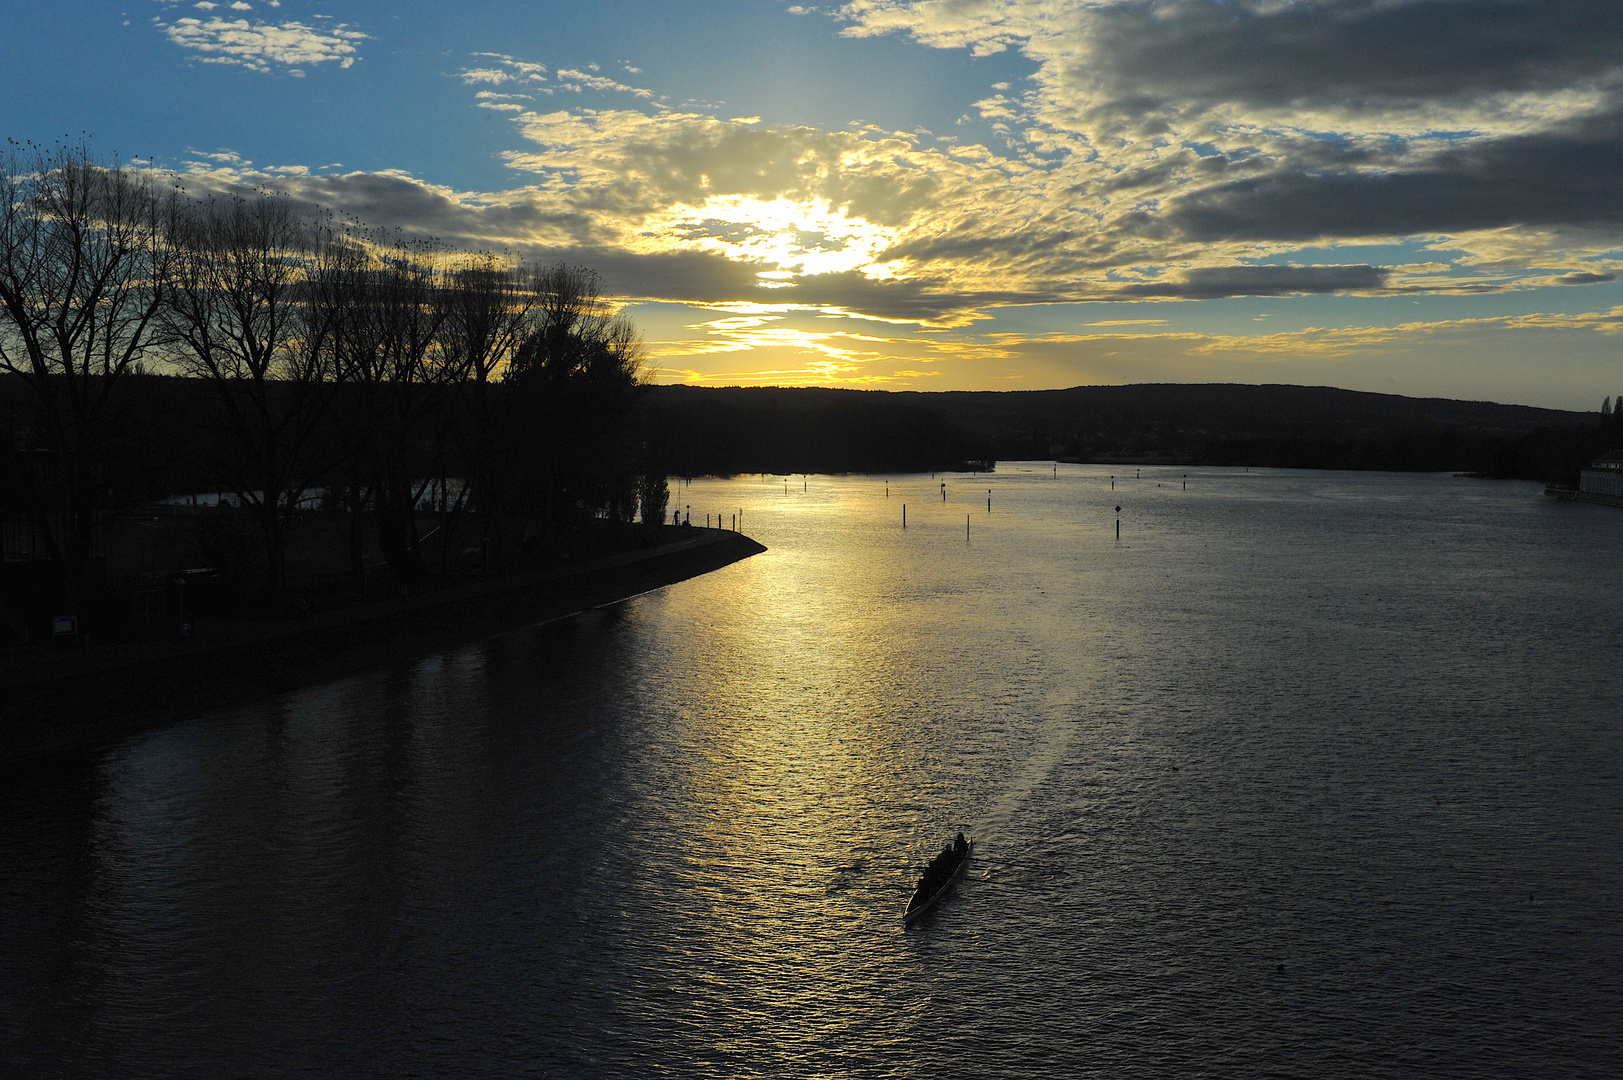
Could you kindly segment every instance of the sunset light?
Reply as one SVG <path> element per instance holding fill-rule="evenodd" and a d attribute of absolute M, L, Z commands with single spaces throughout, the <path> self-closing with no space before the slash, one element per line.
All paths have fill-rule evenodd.
<path fill-rule="evenodd" d="M 1187 1078 L 1623 1078 L 1623 0 L 126 0 L 10 2 L 0 23 L 0 893 L 0 1079 L 358 1078 L 1183 1080 Z"/>
<path fill-rule="evenodd" d="M 875 259 L 894 239 L 898 232 L 832 210 L 826 201 L 795 202 L 781 198 L 769 201 L 742 195 L 713 196 L 697 207 L 677 205 L 644 218 L 642 232 L 648 251 L 663 251 L 675 248 L 716 253 L 728 259 L 772 267 L 756 273 L 766 288 L 792 288 L 797 277 L 857 271 L 870 278 L 891 277 L 889 269 Z"/>
<path fill-rule="evenodd" d="M 751 369 L 832 385 L 1042 389 L 1113 379 L 1149 382 L 1273 380 L 1572 407 L 1590 399 L 1611 358 L 1609 339 L 1592 331 L 1623 310 L 1614 168 L 1617 68 L 1610 41 L 1604 5 L 1508 2 L 1479 17 L 1435 0 L 1382 4 L 1220 3 L 874 0 L 832 6 L 744 3 L 684 14 L 627 0 L 556 23 L 536 12 L 316 11 L 306 0 L 192 6 L 157 0 L 147 15 L 102 26 L 104 55 L 130 57 L 124 69 L 95 64 L 132 108 L 106 121 L 48 99 L 12 123 L 19 135 L 84 129 L 111 148 L 128 146 L 199 194 L 266 185 L 345 219 L 526 260 L 591 265 L 647 332 L 652 356 L 689 360 L 659 369 L 658 381 L 723 382 L 740 369 L 697 360 L 759 346 L 775 358 Z M 875 323 L 874 340 L 845 341 L 804 326 L 766 337 L 729 336 L 695 352 L 691 330 L 721 305 L 782 303 Z M 1040 364 L 1000 348 L 1013 337 L 1048 343 Z M 1356 347 L 1327 368 L 1323 340 L 1357 340 Z M 1159 326 L 1101 338 L 1083 327 Z M 1523 357 L 1560 357 L 1530 379 Z"/>

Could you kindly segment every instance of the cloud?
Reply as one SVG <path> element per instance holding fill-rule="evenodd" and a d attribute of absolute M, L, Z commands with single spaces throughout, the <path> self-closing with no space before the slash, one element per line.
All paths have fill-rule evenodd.
<path fill-rule="evenodd" d="M 1389 326 L 1359 326 L 1339 328 L 1309 328 L 1298 331 L 1264 335 L 1206 335 L 1192 351 L 1198 354 L 1242 352 L 1256 354 L 1346 356 L 1357 352 L 1389 348 L 1400 341 L 1408 348 L 1419 348 L 1438 338 L 1510 331 L 1623 334 L 1623 308 L 1613 308 L 1608 311 L 1575 315 L 1548 313 L 1468 319 L 1417 321 Z"/>
<path fill-rule="evenodd" d="M 1026 163 L 1032 171 L 1011 175 L 1000 200 L 1027 213 L 1025 226 L 999 231 L 989 227 L 1008 215 L 945 211 L 954 229 L 906 229 L 886 255 L 936 269 L 978 258 L 1027 285 L 1034 297 L 1099 295 L 1111 279 L 1141 295 L 1219 295 L 1399 287 L 1450 291 L 1506 289 L 1547 282 L 1541 266 L 1605 257 L 1623 247 L 1623 23 L 1612 0 L 1101 0 L 853 0 L 839 10 L 846 36 L 903 34 L 927 46 L 985 54 L 1016 48 L 1036 65 L 1025 84 L 996 83 L 976 107 L 1008 143 L 1002 160 Z M 1452 252 L 1448 265 L 1424 280 L 1363 265 L 1264 270 L 1243 265 L 1273 260 L 1301 245 L 1413 242 Z M 1565 279 L 1575 284 L 1601 280 L 1583 267 Z"/>
<path fill-rule="evenodd" d="M 1097 383 L 1209 381 L 1327 383 L 1359 389 L 1424 396 L 1470 397 L 1481 400 L 1539 400 L 1559 408 L 1592 400 L 1596 387 L 1609 385 L 1615 371 L 1616 338 L 1623 333 L 1623 306 L 1608 311 L 1574 315 L 1549 313 L 1469 319 L 1420 320 L 1392 325 L 1319 326 L 1268 334 L 1230 334 L 1183 330 L 1032 334 L 1007 331 L 938 343 L 936 354 L 957 384 L 968 370 L 983 374 L 1007 370 L 1039 386 Z M 1530 361 L 1537 366 L 1540 390 L 1529 393 L 1526 374 Z M 1563 365 L 1539 364 L 1535 357 L 1562 355 Z"/>
<path fill-rule="evenodd" d="M 1622 32 L 1611 0 L 1335 0 L 1319 3 L 1267 0 L 1137 0 L 1077 4 L 1062 0 L 856 0 L 841 9 L 847 36 L 904 33 L 927 45 L 983 53 L 1018 47 L 1039 64 L 1040 109 L 1089 129 L 1179 126 L 1218 113 L 1294 121 L 1358 117 L 1419 115 L 1428 128 L 1441 111 L 1514 115 L 1540 102 L 1556 110 L 1616 83 Z"/>
<path fill-rule="evenodd" d="M 1332 292 L 1495 291 L 1554 282 L 1547 267 L 1562 264 L 1567 275 L 1606 273 L 1605 252 L 1554 229 L 1541 235 L 1544 252 L 1561 252 L 1559 263 L 1495 249 L 1503 232 L 1483 232 L 1471 254 L 1396 267 L 1280 258 L 1298 238 L 1282 226 L 1292 205 L 1269 174 L 1178 190 L 1172 177 L 1199 166 L 1199 155 L 1179 149 L 1135 179 L 1115 174 L 1108 198 L 1090 206 L 1082 179 L 1098 175 L 1089 161 L 1046 166 L 979 146 L 945 146 L 925 136 L 859 126 L 837 131 L 688 112 L 618 109 L 532 110 L 523 96 L 480 89 L 474 103 L 510 115 L 529 147 L 507 153 L 508 163 L 530 182 L 499 193 L 459 193 L 399 176 L 321 177 L 326 190 L 310 197 L 371 221 L 428 233 L 461 244 L 498 247 L 597 264 L 628 295 L 706 303 L 782 301 L 930 327 L 966 326 L 1005 306 L 1099 300 L 1273 296 Z M 1255 206 L 1265 226 L 1253 226 L 1244 213 Z M 1302 219 L 1311 221 L 1312 199 L 1302 198 Z"/>
<path fill-rule="evenodd" d="M 706 331 L 706 338 L 668 343 L 659 349 L 658 358 L 738 352 L 787 347 L 816 353 L 829 360 L 839 361 L 845 370 L 852 370 L 857 363 L 886 356 L 881 347 L 889 343 L 888 338 L 842 331 L 813 331 L 796 327 L 775 325 L 783 320 L 783 315 L 758 314 L 725 317 L 700 324 L 692 328 Z"/>
<path fill-rule="evenodd" d="M 706 191 L 702 170 L 725 158 L 710 157 L 743 132 L 767 134 L 746 166 L 798 153 L 829 167 L 856 154 L 883 152 L 899 171 L 931 161 L 917 145 L 890 133 L 742 127 L 696 116 L 673 129 L 654 118 L 596 117 L 565 146 L 537 146 L 560 159 L 538 170 L 533 184 L 500 192 L 460 191 L 400 173 L 325 173 L 257 165 L 226 149 L 199 154 L 183 181 L 191 194 L 260 188 L 286 192 L 302 209 L 331 208 L 375 226 L 437 237 L 452 248 L 507 251 L 536 264 L 564 261 L 597 269 L 609 293 L 628 302 L 659 301 L 708 308 L 708 319 L 650 335 L 650 351 L 663 379 L 713 383 L 986 386 L 999 379 L 1033 387 L 1098 382 L 1199 380 L 1326 382 L 1384 391 L 1527 400 L 1526 365 L 1540 355 L 1564 357 L 1532 396 L 1558 405 L 1592 396 L 1594 378 L 1614 370 L 1623 310 L 1406 321 L 1395 325 L 1321 326 L 1257 334 L 1218 334 L 1171 327 L 1162 319 L 1100 318 L 1071 333 L 1005 333 L 1010 306 L 1085 298 L 1116 301 L 1197 299 L 1242 294 L 1274 296 L 1329 291 L 1393 293 L 1466 287 L 1473 281 L 1592 284 L 1616 279 L 1615 265 L 1460 280 L 1449 263 L 1209 264 L 1192 260 L 1127 267 L 1077 285 L 1054 276 L 1048 248 L 1036 243 L 1032 274 L 1005 279 L 947 259 L 917 264 L 906 274 L 875 278 L 865 266 L 829 272 L 783 272 L 775 261 L 743 255 L 755 234 L 743 221 L 697 233 L 641 228 L 672 214 L 671 191 Z M 956 202 L 956 184 L 976 181 L 990 165 L 947 161 L 939 193 Z M 836 170 L 820 178 L 787 169 L 761 192 L 779 190 L 782 178 L 797 177 L 805 195 L 850 181 Z M 737 193 L 759 180 L 754 167 L 710 179 L 709 187 Z M 595 168 L 628 184 L 625 190 L 605 191 Z M 888 207 L 896 193 L 868 192 L 872 209 Z M 872 168 L 856 159 L 849 166 L 870 186 Z M 917 213 L 900 218 L 899 233 L 919 226 Z M 659 324 L 646 310 L 635 315 L 644 326 Z M 577 169 L 565 175 L 560 162 L 572 155 Z M 1446 279 L 1443 287 L 1420 284 L 1433 275 Z M 676 188 L 662 185 L 668 167 Z"/>
<path fill-rule="evenodd" d="M 1327 237 L 1381 237 L 1460 232 L 1523 225 L 1623 226 L 1623 112 L 1535 133 L 1494 139 L 1466 140 L 1419 158 L 1409 168 L 1308 170 L 1277 166 L 1265 173 L 1180 194 L 1172 201 L 1166 221 L 1179 231 L 1197 240 L 1234 239 L 1312 240 Z"/>
<path fill-rule="evenodd" d="M 267 73 L 274 64 L 289 68 L 335 62 L 342 68 L 350 68 L 358 57 L 356 44 L 369 36 L 348 28 L 346 23 L 319 30 L 296 21 L 279 24 L 250 23 L 245 19 L 230 20 L 214 17 L 204 20 L 187 17 L 162 25 L 168 38 L 181 47 L 202 54 L 199 58 L 208 63 L 237 65 Z"/>
<path fill-rule="evenodd" d="M 596 90 L 627 93 L 640 98 L 650 99 L 654 96 L 652 91 L 623 84 L 606 77 L 570 69 L 560 69 L 555 74 L 560 83 L 570 84 L 566 89 L 576 89 L 577 85 Z M 587 65 L 593 71 L 597 71 L 597 65 Z"/>
<path fill-rule="evenodd" d="M 1151 282 L 1125 286 L 1120 291 L 1123 296 L 1204 299 L 1245 295 L 1254 296 L 1278 296 L 1308 293 L 1376 291 L 1385 288 L 1391 271 L 1387 268 L 1364 265 L 1296 266 L 1291 265 L 1258 265 L 1254 266 L 1194 267 L 1175 280 Z"/>
<path fill-rule="evenodd" d="M 876 281 L 855 270 L 800 274 L 786 285 L 773 277 L 780 263 L 748 255 L 749 244 L 731 244 L 697 228 L 673 240 L 648 237 L 626 227 L 619 213 L 601 214 L 593 198 L 543 184 L 496 193 L 461 192 L 399 173 L 314 174 L 304 170 L 260 167 L 228 151 L 200 155 L 184 176 L 185 187 L 194 194 L 252 189 L 261 186 L 288 194 L 305 212 L 331 208 L 370 226 L 435 237 L 456 248 L 508 250 L 533 262 L 565 261 L 593 266 L 616 295 L 711 304 L 744 300 L 850 312 L 889 321 L 960 326 L 978 317 L 974 306 L 1018 298 L 1010 292 L 966 294 L 942 281 L 927 279 Z"/>
<path fill-rule="evenodd" d="M 523 94 L 507 94 L 482 90 L 475 94 L 475 103 L 477 107 L 498 111 L 519 113 L 524 111 L 525 106 L 518 102 L 534 100 L 531 95 Z"/>
<path fill-rule="evenodd" d="M 839 10 L 845 35 L 903 34 L 927 46 L 984 53 L 1017 48 L 1033 63 L 1030 78 L 991 83 L 976 105 L 995 137 L 959 143 L 858 124 L 835 130 L 726 116 L 721 106 L 665 108 L 650 90 L 615 81 L 590 64 L 552 69 L 502 53 L 478 53 L 458 76 L 478 105 L 514 121 L 510 191 L 460 193 L 396 174 L 313 177 L 301 182 L 307 197 L 378 222 L 431 233 L 451 241 L 596 264 L 628 295 L 703 303 L 782 303 L 934 328 L 965 327 L 1008 305 L 1336 293 L 1464 293 L 1611 282 L 1623 247 L 1623 20 L 1598 0 L 1115 0 L 854 0 Z M 627 95 L 606 108 L 538 109 L 553 90 Z"/>
<path fill-rule="evenodd" d="M 472 54 L 480 58 L 496 61 L 496 66 L 485 66 L 464 70 L 460 75 L 465 84 L 487 83 L 498 84 L 516 80 L 521 80 L 537 83 L 547 81 L 547 68 L 540 64 L 521 60 L 510 55 L 490 52 Z"/>

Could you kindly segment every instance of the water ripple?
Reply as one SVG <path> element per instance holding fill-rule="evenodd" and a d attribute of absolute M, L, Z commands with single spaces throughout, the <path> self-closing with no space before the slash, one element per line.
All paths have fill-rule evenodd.
<path fill-rule="evenodd" d="M 1106 469 L 1013 466 L 948 488 L 997 486 L 997 508 L 964 543 L 961 503 L 941 504 L 932 479 L 824 478 L 795 493 L 756 479 L 693 482 L 683 503 L 743 508 L 768 554 L 619 606 L 69 758 L 9 778 L 0 800 L 0 1055 L 15 1076 L 1208 1076 L 1623 1076 L 1623 876 L 1617 666 L 1623 516 L 1604 508 L 1545 505 L 1530 486 L 1405 476 L 1194 472 L 1189 488 L 1105 483 Z M 907 929 L 899 915 L 922 864 L 959 827 L 978 837 L 976 858 L 948 901 Z"/>

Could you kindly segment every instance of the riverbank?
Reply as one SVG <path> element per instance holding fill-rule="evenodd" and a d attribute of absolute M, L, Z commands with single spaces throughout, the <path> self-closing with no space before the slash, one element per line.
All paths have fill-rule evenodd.
<path fill-rule="evenodd" d="M 393 597 L 292 621 L 220 623 L 194 641 L 148 642 L 71 654 L 20 650 L 0 659 L 0 765 L 9 765 L 175 722 L 196 714 L 326 681 L 385 663 L 431 655 L 474 640 L 563 617 L 706 573 L 766 549 L 744 535 L 721 530 L 695 529 L 681 539 L 644 550 L 617 554 L 588 562 L 462 585 L 417 597 Z"/>
<path fill-rule="evenodd" d="M 1575 488 L 1552 484 L 1546 484 L 1545 496 L 1562 501 L 1587 503 L 1617 507 L 1623 507 L 1623 496 L 1614 495 L 1600 492 L 1585 491 Z"/>

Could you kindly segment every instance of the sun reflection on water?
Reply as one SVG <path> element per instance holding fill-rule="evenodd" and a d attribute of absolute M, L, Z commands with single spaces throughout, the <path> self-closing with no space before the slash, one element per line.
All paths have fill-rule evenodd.
<path fill-rule="evenodd" d="M 1157 1076 L 1210 1071 L 1213 1032 L 1239 1071 L 1368 1076 L 1367 1040 L 1443 1047 L 1464 1073 L 1533 1072 L 1554 1053 L 1541 1031 L 1611 1029 L 1615 953 L 1602 909 L 1619 884 L 1610 845 L 1623 817 L 1605 777 L 1619 747 L 1603 671 L 1577 663 L 1615 648 L 1616 613 L 1593 586 L 1614 573 L 1623 523 L 1551 510 L 1514 488 L 1423 477 L 1356 479 L 1211 472 L 1190 488 L 1109 489 L 1107 469 L 1004 466 L 991 477 L 899 478 L 801 477 L 694 481 L 678 497 L 699 516 L 743 512 L 767 553 L 627 603 L 97 750 L 54 779 L 2 792 L 0 957 L 28 975 L 29 1001 L 0 981 L 0 1033 L 89 1075 L 222 1075 L 248 1060 L 262 1073 L 309 1074 L 312 1060 L 396 1074 L 905 1075 L 957 1061 L 979 1076 Z M 974 874 L 912 931 L 899 920 L 920 864 L 959 827 L 978 837 Z M 1568 1054 L 1554 1071 L 1576 1075 L 1595 1060 Z M 1281 1048 L 1282 1009 L 1303 1035 Z"/>

